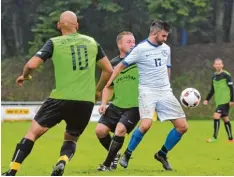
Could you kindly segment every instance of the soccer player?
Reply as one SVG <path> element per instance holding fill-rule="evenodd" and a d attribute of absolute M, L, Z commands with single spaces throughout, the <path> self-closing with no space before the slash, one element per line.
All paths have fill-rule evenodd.
<path fill-rule="evenodd" d="M 18 86 L 23 86 L 25 80 L 29 78 L 31 71 L 39 67 L 39 65 L 51 57 L 54 65 L 55 79 L 55 87 L 48 98 L 43 104 L 37 113 L 27 133 L 17 145 L 10 165 L 10 169 L 3 175 L 10 176 L 15 176 L 25 158 L 30 154 L 36 140 L 51 128 L 63 120 L 66 122 L 66 129 L 64 135 L 64 142 L 61 148 L 60 155 L 58 162 L 52 172 L 51 176 L 60 176 L 63 174 L 65 166 L 71 159 L 75 153 L 77 140 L 85 129 L 90 119 L 95 100 L 95 91 L 98 95 L 102 90 L 111 75 L 113 69 L 101 46 L 91 37 L 77 33 L 78 28 L 77 17 L 72 11 L 67 11 L 61 14 L 57 27 L 61 31 L 62 36 L 55 37 L 48 40 L 45 44 L 26 64 L 23 70 L 23 74 L 16 80 Z M 103 72 L 100 80 L 95 89 L 95 71 L 96 63 L 99 65 Z M 42 157 L 45 159 L 50 157 Z"/>
<path fill-rule="evenodd" d="M 124 68 L 131 66 L 131 64 L 136 63 L 139 73 L 139 109 L 141 121 L 140 122 L 140 126 L 134 130 L 131 139 L 125 152 L 120 160 L 120 165 L 126 168 L 132 153 L 136 148 L 146 133 L 150 128 L 152 124 L 152 119 L 156 108 L 158 116 L 161 121 L 170 120 L 175 127 L 170 131 L 162 148 L 154 155 L 155 159 L 162 163 L 164 169 L 169 170 L 173 170 L 167 160 L 167 154 L 180 140 L 182 136 L 187 130 L 188 127 L 185 115 L 180 104 L 174 95 L 173 95 L 169 80 L 171 61 L 171 56 L 170 47 L 164 43 L 167 39 L 171 27 L 166 22 L 160 21 L 154 21 L 150 27 L 150 33 L 148 38 L 136 46 L 126 58 L 114 68 L 112 75 L 106 86 L 109 87 L 114 80 Z"/>
<path fill-rule="evenodd" d="M 121 149 L 123 144 L 126 133 L 130 133 L 134 128 L 140 119 L 139 111 L 138 106 L 138 72 L 137 67 L 134 63 L 131 66 L 122 71 L 118 77 L 113 81 L 111 86 L 104 88 L 102 96 L 102 103 L 99 109 L 99 111 L 102 116 L 99 121 L 96 128 L 96 134 L 100 142 L 107 151 L 109 151 L 107 156 L 104 162 L 97 170 L 102 171 L 112 170 L 117 168 L 117 164 L 121 154 L 117 152 Z M 116 40 L 120 55 L 111 60 L 111 63 L 113 67 L 120 63 L 126 55 L 135 45 L 135 38 L 131 32 L 124 31 L 119 34 L 118 35 Z M 110 98 L 114 95 L 112 102 L 106 110 L 106 106 Z M 112 141 L 109 132 L 115 132 Z"/>
<path fill-rule="evenodd" d="M 223 70 L 224 64 L 223 65 L 223 60 L 219 58 L 214 59 L 213 67 L 214 67 L 216 71 L 213 76 L 212 79 L 211 89 L 207 96 L 205 101 L 202 103 L 207 106 L 209 101 L 214 94 L 215 98 L 216 110 L 213 115 L 214 123 L 214 133 L 212 138 L 207 139 L 207 142 L 211 143 L 216 141 L 218 136 L 218 133 L 220 125 L 220 118 L 223 118 L 224 124 L 228 137 L 228 141 L 230 142 L 234 142 L 232 134 L 232 130 L 228 115 L 229 113 L 229 109 L 231 105 L 234 105 L 234 97 L 233 84 L 231 76 L 227 71 Z"/>

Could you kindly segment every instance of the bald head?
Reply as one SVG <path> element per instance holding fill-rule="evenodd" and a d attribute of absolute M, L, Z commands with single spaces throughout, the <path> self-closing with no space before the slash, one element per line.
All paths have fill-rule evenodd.
<path fill-rule="evenodd" d="M 77 17 L 75 13 L 71 11 L 67 11 L 63 12 L 60 16 L 60 23 L 76 23 L 77 21 Z"/>
<path fill-rule="evenodd" d="M 76 32 L 78 30 L 78 26 L 77 17 L 75 13 L 71 11 L 67 11 L 63 12 L 60 16 L 60 19 L 57 26 L 59 30 L 60 29 L 64 35 L 65 32 L 67 34 L 68 32 L 68 34 L 72 32 Z"/>

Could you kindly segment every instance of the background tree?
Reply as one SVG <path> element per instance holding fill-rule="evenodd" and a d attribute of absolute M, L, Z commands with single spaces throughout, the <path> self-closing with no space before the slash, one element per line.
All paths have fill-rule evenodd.
<path fill-rule="evenodd" d="M 174 44 L 178 44 L 180 40 L 180 36 L 185 36 L 183 37 L 187 38 L 187 33 L 186 35 L 187 30 L 192 33 L 203 31 L 203 29 L 201 28 L 203 24 L 207 23 L 212 9 L 210 5 L 210 0 L 179 0 L 181 1 L 173 0 L 162 1 L 147 0 L 148 4 L 149 12 L 151 18 L 157 19 L 161 19 L 167 21 L 168 23 L 172 25 L 172 43 Z"/>

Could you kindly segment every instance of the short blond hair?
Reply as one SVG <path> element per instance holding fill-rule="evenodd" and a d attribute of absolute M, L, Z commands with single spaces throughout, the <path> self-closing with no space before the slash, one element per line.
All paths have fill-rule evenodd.
<path fill-rule="evenodd" d="M 128 31 L 122 31 L 124 32 L 119 33 L 116 38 L 116 43 L 117 43 L 124 37 L 122 36 L 129 35 L 133 35 L 133 33 Z"/>
<path fill-rule="evenodd" d="M 222 61 L 220 62 L 224 63 L 222 59 L 220 58 L 215 58 L 213 63 L 215 63 L 217 61 Z"/>

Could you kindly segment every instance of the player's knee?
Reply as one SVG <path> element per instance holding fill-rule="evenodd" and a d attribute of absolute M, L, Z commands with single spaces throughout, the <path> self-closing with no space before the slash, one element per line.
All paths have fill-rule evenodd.
<path fill-rule="evenodd" d="M 181 133 L 182 134 L 183 134 L 187 132 L 188 128 L 188 124 L 187 123 L 183 123 L 185 124 L 182 124 L 175 128 Z"/>
<path fill-rule="evenodd" d="M 104 128 L 102 127 L 104 126 L 97 125 L 96 129 L 95 130 L 96 135 L 98 138 L 102 138 L 106 136 L 109 132 L 108 129 Z"/>
<path fill-rule="evenodd" d="M 229 122 L 229 118 L 227 117 L 223 117 L 223 121 L 226 123 Z"/>
<path fill-rule="evenodd" d="M 214 119 L 220 119 L 220 117 L 221 115 L 217 113 L 214 113 L 213 118 Z"/>
<path fill-rule="evenodd" d="M 150 128 L 152 124 L 152 119 L 142 119 L 142 120 L 140 124 L 140 129 L 142 133 L 146 133 Z"/>
<path fill-rule="evenodd" d="M 28 133 L 25 135 L 25 138 L 29 139 L 33 141 L 35 141 L 37 138 L 37 136 L 30 132 L 26 132 Z"/>
<path fill-rule="evenodd" d="M 28 131 L 26 135 L 25 134 L 25 138 L 30 139 L 28 140 L 36 141 L 43 133 L 42 132 L 32 131 Z"/>
<path fill-rule="evenodd" d="M 34 120 L 33 120 L 31 125 L 28 131 L 25 136 L 25 138 L 29 139 L 30 140 L 35 141 L 49 129 L 48 127 L 43 127 L 40 125 Z"/>
<path fill-rule="evenodd" d="M 119 123 L 118 123 L 116 128 L 115 131 L 115 135 L 120 136 L 125 136 L 126 132 L 127 134 L 127 129 L 126 128 L 123 124 Z"/>

